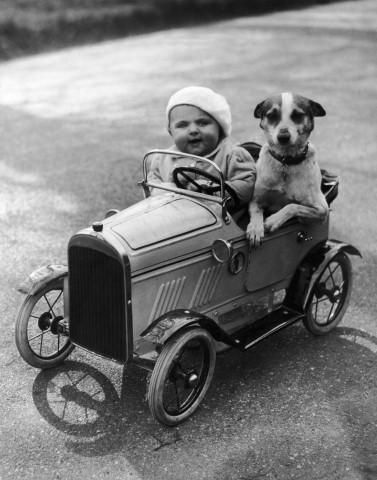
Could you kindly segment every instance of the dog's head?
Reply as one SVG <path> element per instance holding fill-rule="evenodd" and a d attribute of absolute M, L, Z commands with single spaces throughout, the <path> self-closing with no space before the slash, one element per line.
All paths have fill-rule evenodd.
<path fill-rule="evenodd" d="M 287 92 L 268 98 L 257 105 L 254 111 L 254 116 L 260 119 L 260 126 L 265 132 L 269 144 L 282 151 L 294 151 L 305 145 L 310 134 L 314 127 L 314 117 L 319 117 L 327 115 L 324 109 L 319 103 L 302 96 Z"/>

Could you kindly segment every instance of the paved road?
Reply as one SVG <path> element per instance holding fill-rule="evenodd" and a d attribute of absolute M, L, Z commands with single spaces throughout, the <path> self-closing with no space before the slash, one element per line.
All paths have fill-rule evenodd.
<path fill-rule="evenodd" d="M 344 2 L 298 11 L 243 18 L 191 29 L 179 28 L 0 64 L 0 186 L 1 252 L 0 303 L 2 307 L 0 349 L 1 389 L 0 480 L 49 479 L 238 479 L 371 480 L 377 478 L 377 334 L 376 317 L 377 237 L 376 206 L 377 151 L 375 138 L 377 86 L 376 75 L 377 6 L 373 0 Z M 324 166 L 341 174 L 341 190 L 332 214 L 332 236 L 352 243 L 363 251 L 363 259 L 354 262 L 354 295 L 342 326 L 326 338 L 313 338 L 300 326 L 286 330 L 246 353 L 231 352 L 219 357 L 212 387 L 197 414 L 179 428 L 166 429 L 153 422 L 144 400 L 145 374 L 132 367 L 127 369 L 76 350 L 65 367 L 44 373 L 27 366 L 17 355 L 13 340 L 15 312 L 22 298 L 15 288 L 36 266 L 65 259 L 66 242 L 75 231 L 97 218 L 110 206 L 125 207 L 142 197 L 134 183 L 140 176 L 140 157 L 149 148 L 169 145 L 163 115 L 166 99 L 177 88 L 192 83 L 209 85 L 227 95 L 234 111 L 234 138 L 262 140 L 257 123 L 251 116 L 253 106 L 271 92 L 294 90 L 323 103 L 329 116 L 318 120 L 313 138 Z M 80 391 L 72 398 L 62 394 L 71 384 Z"/>

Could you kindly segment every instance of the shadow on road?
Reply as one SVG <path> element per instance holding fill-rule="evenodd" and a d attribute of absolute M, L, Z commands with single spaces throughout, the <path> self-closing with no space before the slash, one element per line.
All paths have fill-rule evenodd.
<path fill-rule="evenodd" d="M 318 426 L 312 423 L 312 416 L 324 415 L 329 417 L 329 428 L 335 416 L 342 424 L 350 447 L 367 479 L 377 472 L 377 464 L 373 439 L 377 438 L 377 420 L 375 375 L 377 338 L 361 330 L 345 327 L 337 329 L 326 337 L 314 338 L 300 327 L 293 327 L 244 354 L 234 349 L 219 355 L 213 384 L 202 406 L 194 416 L 182 426 L 175 428 L 160 427 L 152 420 L 144 398 L 146 373 L 134 367 L 124 368 L 120 395 L 107 376 L 95 368 L 82 362 L 68 361 L 62 367 L 40 372 L 34 381 L 33 390 L 34 403 L 42 417 L 53 426 L 68 435 L 66 443 L 68 450 L 84 456 L 100 456 L 119 451 L 129 454 L 136 449 L 149 450 L 151 454 L 162 448 L 173 446 L 179 442 L 189 442 L 194 430 L 196 442 L 205 441 L 215 427 L 219 426 L 217 442 L 225 443 L 237 432 L 238 436 L 243 429 L 257 429 L 266 422 L 282 422 L 285 430 L 282 438 L 269 436 L 268 430 L 264 431 L 265 441 L 270 442 L 268 453 L 271 458 L 269 464 L 261 463 L 254 450 L 240 450 L 227 458 L 224 468 L 219 469 L 214 478 L 221 479 L 235 469 L 247 478 L 253 473 L 272 474 L 271 468 L 280 463 L 289 468 L 295 458 L 290 450 L 297 440 L 297 431 L 291 426 L 300 423 L 302 429 L 310 427 L 313 431 L 299 440 L 310 443 L 309 437 Z M 319 444 L 309 456 L 318 454 Z M 334 468 L 337 468 L 335 453 Z"/>

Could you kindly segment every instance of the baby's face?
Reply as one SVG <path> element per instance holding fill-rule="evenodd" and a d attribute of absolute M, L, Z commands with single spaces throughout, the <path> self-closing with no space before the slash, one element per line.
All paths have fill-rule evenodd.
<path fill-rule="evenodd" d="M 172 109 L 170 113 L 169 132 L 173 138 L 176 146 L 181 152 L 188 153 L 200 156 L 205 156 L 215 149 L 219 142 L 221 130 L 219 125 L 215 119 L 197 107 L 188 105 L 178 105 Z"/>

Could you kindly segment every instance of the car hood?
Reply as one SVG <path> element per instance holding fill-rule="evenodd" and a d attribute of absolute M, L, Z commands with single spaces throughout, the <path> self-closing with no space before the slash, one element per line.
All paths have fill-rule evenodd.
<path fill-rule="evenodd" d="M 182 235 L 189 234 L 213 225 L 217 223 L 217 217 L 211 210 L 202 204 L 192 199 L 178 195 L 164 194 L 143 200 L 114 216 L 109 218 L 110 227 L 114 234 L 121 238 L 133 250 L 139 250 L 149 246 L 174 239 Z"/>

